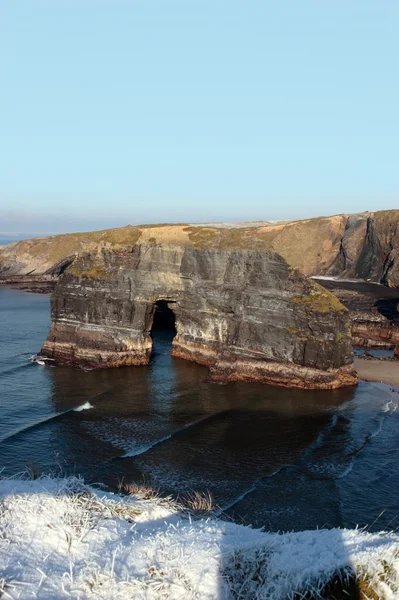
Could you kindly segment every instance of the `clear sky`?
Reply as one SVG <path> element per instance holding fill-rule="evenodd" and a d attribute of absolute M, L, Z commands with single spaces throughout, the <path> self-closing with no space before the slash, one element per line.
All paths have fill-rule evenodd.
<path fill-rule="evenodd" d="M 399 0 L 2 0 L 0 8 L 0 231 L 53 232 L 152 222 L 283 219 L 399 207 L 398 145 L 399 141 Z"/>

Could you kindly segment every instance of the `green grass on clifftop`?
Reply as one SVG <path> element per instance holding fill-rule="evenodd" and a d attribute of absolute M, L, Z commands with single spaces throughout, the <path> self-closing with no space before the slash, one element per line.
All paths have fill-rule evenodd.
<path fill-rule="evenodd" d="M 290 302 L 294 304 L 305 305 L 310 311 L 321 313 L 326 313 L 332 311 L 347 312 L 347 308 L 339 301 L 337 297 L 312 280 L 308 280 L 308 293 L 304 295 L 296 295 L 291 298 Z"/>

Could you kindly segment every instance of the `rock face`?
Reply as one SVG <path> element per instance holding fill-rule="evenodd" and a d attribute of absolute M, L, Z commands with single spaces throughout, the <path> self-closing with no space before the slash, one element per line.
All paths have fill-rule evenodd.
<path fill-rule="evenodd" d="M 384 348 L 389 348 L 394 347 L 395 352 L 395 356 L 399 356 L 399 328 L 397 324 L 384 318 L 376 319 L 367 318 L 363 315 L 358 317 L 354 316 L 352 323 L 352 327 L 353 345 L 371 348 L 379 347 Z"/>
<path fill-rule="evenodd" d="M 178 245 L 206 249 L 214 249 L 235 247 L 257 250 L 274 250 L 305 275 L 325 275 L 343 278 L 358 278 L 382 283 L 390 287 L 399 287 L 399 209 L 352 215 L 338 215 L 277 224 L 268 222 L 250 224 L 238 227 L 174 225 L 126 227 L 86 233 L 67 234 L 18 242 L 0 248 L 0 282 L 18 276 L 39 278 L 50 275 L 57 277 L 78 253 L 91 249 L 118 245 L 125 246 L 150 243 Z"/>
<path fill-rule="evenodd" d="M 352 215 L 340 215 L 293 222 L 265 229 L 262 237 L 270 242 L 272 248 L 279 252 L 290 264 L 300 269 L 304 274 L 336 276 L 340 278 L 358 278 L 383 283 L 391 287 L 399 287 L 399 209 Z"/>
<path fill-rule="evenodd" d="M 393 347 L 395 351 L 395 356 L 399 356 L 399 290 L 395 288 L 389 288 L 376 284 L 351 281 L 343 282 L 327 281 L 323 280 L 323 284 L 332 292 L 349 311 L 352 323 L 352 342 L 354 346 L 362 346 L 368 348 L 384 348 L 389 349 Z"/>
<path fill-rule="evenodd" d="M 42 354 L 61 363 L 78 366 L 107 367 L 148 364 L 152 343 L 150 335 L 156 302 L 164 299 L 175 314 L 177 334 L 173 341 L 172 355 L 208 366 L 213 380 L 250 380 L 303 388 L 328 389 L 355 384 L 357 379 L 352 363 L 349 313 L 333 295 L 289 266 L 283 258 L 273 251 L 237 249 L 207 249 L 159 244 L 151 242 L 81 254 L 61 277 L 52 299 L 52 326 L 47 340 L 43 345 Z"/>

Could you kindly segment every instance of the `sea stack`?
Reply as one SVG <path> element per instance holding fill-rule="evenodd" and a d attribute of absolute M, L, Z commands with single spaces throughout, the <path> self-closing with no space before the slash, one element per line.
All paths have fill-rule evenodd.
<path fill-rule="evenodd" d="M 332 389 L 357 383 L 357 375 L 352 367 L 351 326 L 348 310 L 332 294 L 294 269 L 275 251 L 234 248 L 205 248 L 155 243 L 137 244 L 129 246 L 113 246 L 80 253 L 61 277 L 52 298 L 52 321 L 50 333 L 40 352 L 60 364 L 86 367 L 103 368 L 148 364 L 153 342 L 150 335 L 157 301 L 164 300 L 174 312 L 177 333 L 173 341 L 172 355 L 209 366 L 211 379 L 218 381 L 246 380 L 311 389 Z"/>

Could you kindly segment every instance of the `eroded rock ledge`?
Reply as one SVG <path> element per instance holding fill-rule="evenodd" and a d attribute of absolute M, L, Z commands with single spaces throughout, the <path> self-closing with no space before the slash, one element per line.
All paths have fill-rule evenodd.
<path fill-rule="evenodd" d="M 52 326 L 47 340 L 43 345 L 42 354 L 63 364 L 104 368 L 148 364 L 152 346 L 150 334 L 156 301 L 166 300 L 175 313 L 177 334 L 173 341 L 172 354 L 208 366 L 213 379 L 221 381 L 252 380 L 281 385 L 318 389 L 329 389 L 358 383 L 352 365 L 350 321 L 348 312 L 333 295 L 289 266 L 284 259 L 273 251 L 237 249 L 205 249 L 148 243 L 80 254 L 61 277 L 52 299 Z"/>

